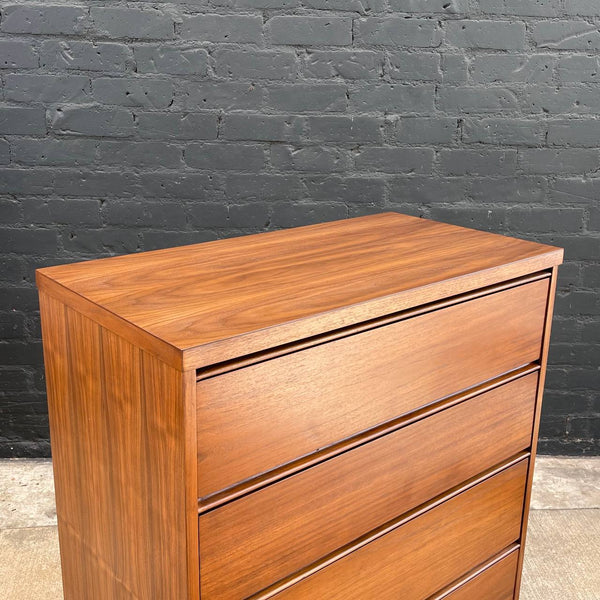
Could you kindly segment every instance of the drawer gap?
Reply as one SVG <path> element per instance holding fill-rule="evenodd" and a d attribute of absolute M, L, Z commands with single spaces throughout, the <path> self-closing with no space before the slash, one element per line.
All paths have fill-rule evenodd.
<path fill-rule="evenodd" d="M 200 368 L 196 370 L 196 380 L 200 381 L 296 352 L 346 337 L 388 325 L 420 315 L 432 312 L 478 298 L 545 279 L 550 279 L 551 271 L 543 271 L 532 275 L 522 277 L 447 298 L 443 300 L 425 304 L 413 309 L 406 310 L 373 319 L 294 342 L 247 355 L 242 357 Z"/>
<path fill-rule="evenodd" d="M 515 380 L 540 370 L 540 365 L 536 362 L 524 366 L 469 389 L 436 401 L 416 411 L 406 414 L 314 453 L 284 465 L 241 483 L 213 494 L 199 498 L 198 503 L 198 514 L 203 514 L 265 487 L 269 486 L 318 464 L 419 421 L 432 415 Z"/>
<path fill-rule="evenodd" d="M 266 600 L 301 581 L 385 535 L 390 533 L 403 525 L 464 492 L 519 463 L 528 460 L 530 456 L 530 452 L 521 452 L 510 459 L 499 464 L 464 482 L 390 521 L 331 553 L 317 561 L 264 589 L 250 596 L 245 600 Z M 516 545 L 519 540 L 515 540 Z"/>

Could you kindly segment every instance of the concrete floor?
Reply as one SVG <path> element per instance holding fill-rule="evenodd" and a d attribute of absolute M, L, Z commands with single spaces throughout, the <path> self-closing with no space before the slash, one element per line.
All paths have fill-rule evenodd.
<path fill-rule="evenodd" d="M 524 571 L 521 600 L 600 600 L 600 457 L 584 458 L 563 458 L 541 457 L 537 461 Z M 61 600 L 62 592 L 51 464 L 48 460 L 2 460 L 0 464 L 0 600 Z"/>

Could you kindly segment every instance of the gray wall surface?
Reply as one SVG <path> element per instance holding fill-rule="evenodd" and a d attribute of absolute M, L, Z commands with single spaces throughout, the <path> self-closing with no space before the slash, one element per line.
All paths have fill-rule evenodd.
<path fill-rule="evenodd" d="M 567 260 L 561 270 L 542 428 L 541 452 L 578 454 L 600 451 L 600 0 L 198 0 L 163 2 L 90 0 L 86 2 L 0 3 L 0 366 L 0 456 L 46 455 L 49 451 L 39 320 L 33 270 L 42 266 L 189 243 L 388 210 L 393 210 L 564 246 Z"/>

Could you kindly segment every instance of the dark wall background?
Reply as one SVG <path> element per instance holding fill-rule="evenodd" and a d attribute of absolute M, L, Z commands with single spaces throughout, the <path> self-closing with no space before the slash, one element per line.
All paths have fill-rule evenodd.
<path fill-rule="evenodd" d="M 541 451 L 559 453 L 598 452 L 600 445 L 600 202 L 600 2 L 594 0 L 200 0 L 185 2 L 125 2 L 90 0 L 86 2 L 0 3 L 0 258 L 1 262 L 0 323 L 1 456 L 47 455 L 49 451 L 40 334 L 33 269 L 46 265 L 182 244 L 381 211 L 393 210 L 565 246 L 566 262 L 561 271 L 543 420 Z"/>

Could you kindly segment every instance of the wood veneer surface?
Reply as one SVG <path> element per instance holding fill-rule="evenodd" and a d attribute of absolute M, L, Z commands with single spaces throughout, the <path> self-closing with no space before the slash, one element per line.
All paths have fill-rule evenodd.
<path fill-rule="evenodd" d="M 275 600 L 302 600 L 321 598 L 329 600 L 364 600 L 369 597 L 384 600 L 396 600 L 400 597 L 412 600 L 424 600 L 519 539 L 527 469 L 526 459 L 421 515 L 320 570 L 274 596 Z"/>
<path fill-rule="evenodd" d="M 180 368 L 210 364 L 279 345 L 372 318 L 551 267 L 561 261 L 562 249 L 393 213 L 386 213 L 348 220 L 152 252 L 42 269 L 38 271 L 38 284 L 84 312 L 122 329 L 122 336 L 143 339 L 143 344 Z M 179 364 L 175 350 L 186 351 Z"/>
<path fill-rule="evenodd" d="M 539 359 L 549 279 L 543 279 L 446 308 L 203 380 L 197 384 L 198 486 L 200 496 L 208 495 L 423 406 Z"/>
<path fill-rule="evenodd" d="M 386 522 L 530 447 L 538 373 L 533 373 L 473 398 L 254 493 L 200 516 L 201 563 L 201 590 L 203 598 L 230 600 L 244 598 L 346 544 Z"/>
<path fill-rule="evenodd" d="M 189 497 L 184 469 L 185 445 L 184 396 L 184 375 L 56 300 L 42 293 L 40 297 L 48 387 L 49 409 L 64 593 L 67 599 L 105 600 L 110 599 L 198 599 L 198 541 L 188 536 L 186 502 Z M 173 401 L 164 403 L 165 396 Z"/>

